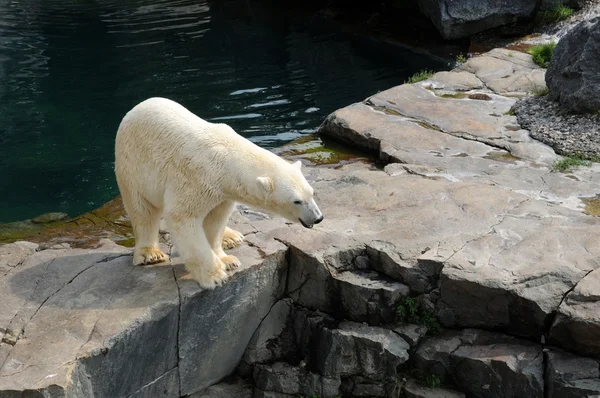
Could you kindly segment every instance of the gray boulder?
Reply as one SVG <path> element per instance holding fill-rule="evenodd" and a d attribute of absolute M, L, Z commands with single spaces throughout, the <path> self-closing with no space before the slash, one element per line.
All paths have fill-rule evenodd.
<path fill-rule="evenodd" d="M 600 111 L 600 16 L 590 20 L 584 21 L 575 27 L 560 40 L 553 54 L 546 76 L 546 83 L 549 89 L 549 95 L 552 100 L 558 101 L 567 108 L 577 113 L 594 113 Z"/>
<path fill-rule="evenodd" d="M 514 22 L 520 18 L 529 17 L 534 11 L 536 4 L 536 0 L 517 0 L 513 1 L 497 0 L 418 0 L 420 9 L 434 24 L 445 39 L 455 39 L 467 36 L 493 28 Z"/>
<path fill-rule="evenodd" d="M 414 356 L 414 365 L 424 375 L 437 375 L 443 381 L 450 381 L 470 397 L 542 397 L 544 389 L 542 346 L 501 334 L 472 329 L 468 329 L 460 332 L 447 332 L 440 336 L 426 341 L 419 346 Z"/>
<path fill-rule="evenodd" d="M 588 358 L 580 357 L 555 349 L 545 352 L 546 364 L 546 389 L 548 398 L 572 398 L 600 396 L 600 369 L 598 361 Z"/>

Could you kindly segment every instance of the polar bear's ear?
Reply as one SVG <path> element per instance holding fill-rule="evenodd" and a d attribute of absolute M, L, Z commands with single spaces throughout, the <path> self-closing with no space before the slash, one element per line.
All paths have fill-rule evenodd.
<path fill-rule="evenodd" d="M 298 162 L 297 160 L 294 164 L 293 162 L 293 166 L 297 168 L 297 169 L 301 169 L 302 165 L 302 162 L 298 160 Z"/>
<path fill-rule="evenodd" d="M 257 179 L 257 183 L 265 192 L 270 193 L 273 191 L 273 181 L 268 177 L 258 177 Z"/>

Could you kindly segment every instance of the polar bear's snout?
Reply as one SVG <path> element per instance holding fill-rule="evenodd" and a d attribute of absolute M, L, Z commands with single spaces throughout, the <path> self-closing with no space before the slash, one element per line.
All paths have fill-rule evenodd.
<path fill-rule="evenodd" d="M 312 228 L 314 224 L 320 223 L 324 218 L 324 217 L 313 198 L 303 209 L 302 213 L 299 220 L 302 225 L 307 228 Z"/>

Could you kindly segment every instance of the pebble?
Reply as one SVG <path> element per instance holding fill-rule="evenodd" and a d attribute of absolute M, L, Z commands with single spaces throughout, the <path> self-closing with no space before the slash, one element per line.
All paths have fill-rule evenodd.
<path fill-rule="evenodd" d="M 524 128 L 529 130 L 532 137 L 552 147 L 558 153 L 562 155 L 582 154 L 588 157 L 600 157 L 600 115 L 594 115 L 572 114 L 561 108 L 559 104 L 550 100 L 544 96 L 538 96 L 520 100 L 514 105 L 514 110 L 520 125 Z"/>

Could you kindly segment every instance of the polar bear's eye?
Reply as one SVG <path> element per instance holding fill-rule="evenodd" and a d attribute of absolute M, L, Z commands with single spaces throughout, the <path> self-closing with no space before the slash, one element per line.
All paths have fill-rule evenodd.
<path fill-rule="evenodd" d="M 298 205 L 302 204 L 302 201 L 301 200 L 297 200 L 293 202 L 294 204 Z"/>

